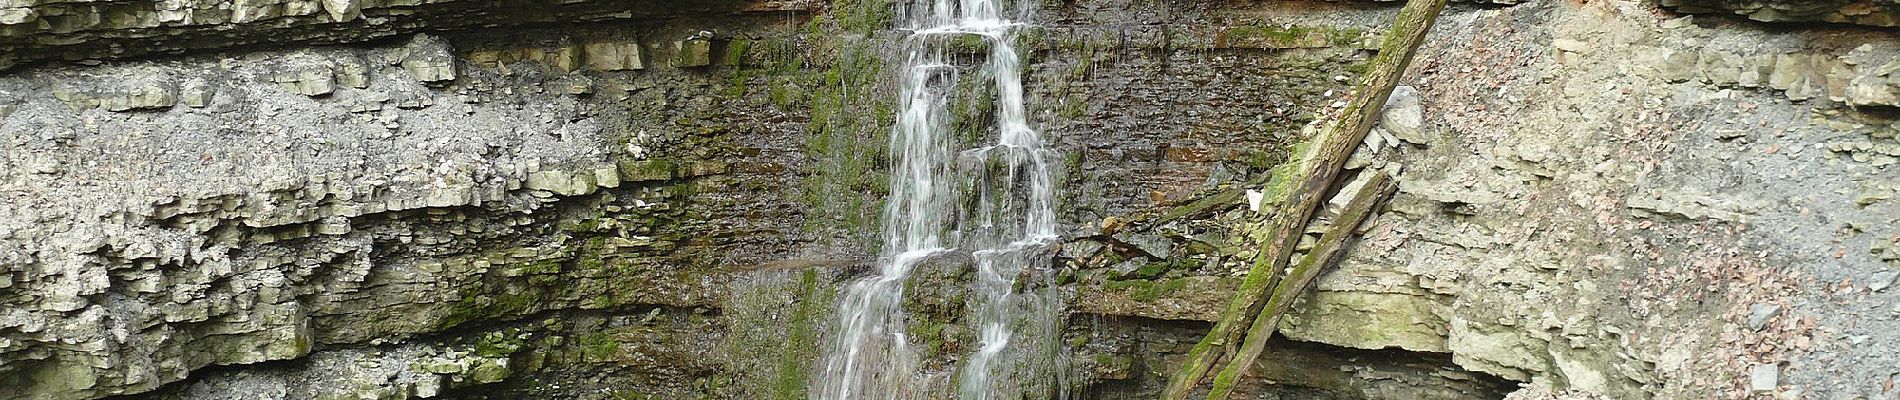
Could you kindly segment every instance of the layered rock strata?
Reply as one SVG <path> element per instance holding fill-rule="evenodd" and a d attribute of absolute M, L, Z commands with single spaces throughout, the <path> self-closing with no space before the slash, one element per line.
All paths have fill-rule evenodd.
<path fill-rule="evenodd" d="M 0 48 L 16 65 L 0 80 L 0 315 L 0 398 L 86 399 L 116 396 L 191 399 L 257 392 L 272 398 L 394 398 L 496 395 L 544 398 L 801 398 L 839 285 L 866 271 L 887 159 L 889 3 L 579 3 L 533 8 L 491 3 L 360 4 L 344 2 L 262 4 L 0 3 Z M 1447 13 L 1369 146 L 1353 166 L 1399 171 L 1402 192 L 1282 328 L 1289 357 L 1268 357 L 1245 393 L 1262 398 L 1490 398 L 1508 391 L 1622 398 L 1703 398 L 1757 395 L 1883 396 L 1900 339 L 1893 285 L 1899 267 L 1894 76 L 1900 38 L 1878 27 L 1765 25 L 1726 15 L 1746 7 L 1599 1 L 1457 7 Z M 1033 116 L 1064 158 L 1065 288 L 1074 292 L 1068 329 L 1074 393 L 1107 398 L 1150 394 L 1222 305 L 1249 256 L 1262 214 L 1249 210 L 1249 189 L 1270 203 L 1303 127 L 1344 98 L 1391 6 L 1330 2 L 1170 3 L 1044 3 L 1037 31 L 1024 33 Z M 961 316 L 961 270 L 925 272 L 912 285 L 913 333 L 936 370 L 952 369 L 975 337 Z M 951 107 L 958 129 L 981 133 L 993 119 L 979 89 Z"/>

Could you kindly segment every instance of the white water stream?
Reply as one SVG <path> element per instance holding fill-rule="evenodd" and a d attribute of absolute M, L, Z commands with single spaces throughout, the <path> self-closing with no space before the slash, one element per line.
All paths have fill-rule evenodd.
<path fill-rule="evenodd" d="M 894 161 L 884 221 L 878 275 L 852 283 L 841 297 L 834 334 L 815 377 L 814 400 L 931 398 L 930 375 L 921 369 L 919 351 L 910 346 L 903 303 L 905 285 L 914 267 L 946 255 L 966 253 L 975 270 L 964 317 L 979 343 L 960 359 L 955 388 L 958 398 L 976 400 L 1000 397 L 1055 396 L 1060 392 L 1059 303 L 1050 285 L 1018 281 L 1046 275 L 1050 249 L 1058 237 L 1053 209 L 1053 180 L 1047 160 L 1054 157 L 1027 121 L 1021 79 L 1021 65 L 1014 41 L 1021 24 L 1009 18 L 997 0 L 914 0 L 897 5 L 909 33 L 903 44 L 899 109 L 889 148 Z M 988 50 L 977 75 L 994 80 L 994 143 L 958 151 L 948 109 L 964 67 L 958 67 L 954 45 L 981 42 Z"/>

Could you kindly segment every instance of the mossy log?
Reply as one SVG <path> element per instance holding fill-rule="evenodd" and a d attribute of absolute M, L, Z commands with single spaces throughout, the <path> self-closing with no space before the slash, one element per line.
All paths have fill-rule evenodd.
<path fill-rule="evenodd" d="M 1382 108 L 1427 32 L 1446 4 L 1446 0 L 1408 0 L 1393 26 L 1386 34 L 1378 55 L 1374 59 L 1354 98 L 1335 120 L 1314 139 L 1316 143 L 1303 158 L 1301 174 L 1293 178 L 1299 183 L 1279 206 L 1269 226 L 1264 246 L 1255 260 L 1247 278 L 1206 337 L 1191 350 L 1181 370 L 1171 380 L 1162 397 L 1169 400 L 1184 400 L 1218 362 L 1235 359 L 1244 333 L 1263 312 L 1271 295 L 1280 284 L 1282 271 L 1316 209 L 1325 201 L 1324 196 L 1335 182 L 1344 164 L 1370 130 L 1374 117 Z"/>
<path fill-rule="evenodd" d="M 1207 399 L 1224 400 L 1229 396 L 1237 379 L 1244 375 L 1264 350 L 1267 341 L 1275 332 L 1283 315 L 1345 247 L 1345 243 L 1359 225 L 1372 214 L 1374 209 L 1397 190 L 1397 184 L 1385 171 L 1377 171 L 1360 189 L 1306 257 L 1287 274 L 1274 289 L 1266 305 L 1244 336 L 1244 342 L 1239 351 L 1216 377 Z"/>

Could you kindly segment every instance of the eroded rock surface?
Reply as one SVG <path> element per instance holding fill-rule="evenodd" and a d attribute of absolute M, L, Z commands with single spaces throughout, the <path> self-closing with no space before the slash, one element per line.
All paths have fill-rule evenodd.
<path fill-rule="evenodd" d="M 1744 16 L 1751 20 L 1769 22 L 1825 22 L 1887 27 L 1900 26 L 1900 2 L 1889 0 L 1768 0 L 1660 0 L 1663 5 L 1684 13 L 1724 13 Z"/>
<path fill-rule="evenodd" d="M 869 271 L 888 161 L 890 4 L 881 2 L 581 2 L 552 7 L 449 1 L 403 4 L 328 0 L 300 3 L 0 2 L 0 69 L 20 62 L 0 79 L 0 296 L 0 399 L 221 398 L 240 392 L 270 398 L 399 398 L 498 395 L 538 398 L 801 398 L 840 286 Z M 1402 191 L 1281 328 L 1285 337 L 1242 391 L 1255 398 L 1549 398 L 1723 398 L 1778 394 L 1840 398 L 1889 396 L 1900 322 L 1893 283 L 1900 264 L 1896 116 L 1900 103 L 1900 35 L 1879 29 L 1890 3 L 1664 2 L 1628 0 L 1459 6 L 1447 12 L 1354 167 L 1397 171 Z M 1249 210 L 1249 191 L 1271 204 L 1306 124 L 1336 109 L 1395 8 L 1388 3 L 1047 2 L 1024 37 L 1033 118 L 1063 156 L 1063 279 L 1073 393 L 1106 399 L 1151 395 L 1219 311 L 1250 262 L 1263 214 Z M 961 316 L 963 272 L 954 268 L 921 274 L 911 290 L 912 333 L 933 371 L 945 372 L 976 342 Z M 952 124 L 976 137 L 990 126 L 989 92 L 959 89 Z M 1847 24 L 1767 27 L 1727 15 Z"/>
<path fill-rule="evenodd" d="M 815 3 L 777 0 L 659 1 L 578 1 L 555 4 L 527 1 L 404 0 L 202 0 L 133 1 L 63 0 L 11 0 L 0 4 L 0 49 L 0 71 L 25 63 L 54 60 L 96 64 L 100 60 L 264 45 L 353 43 L 405 35 L 424 30 L 461 29 L 525 26 L 561 21 L 570 22 L 639 19 L 654 20 L 681 16 L 796 11 L 808 8 Z"/>

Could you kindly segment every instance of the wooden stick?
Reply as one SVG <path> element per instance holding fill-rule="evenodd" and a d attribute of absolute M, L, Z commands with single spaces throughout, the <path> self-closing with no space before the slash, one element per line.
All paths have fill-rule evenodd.
<path fill-rule="evenodd" d="M 1181 400 L 1186 398 L 1218 361 L 1231 359 L 1238 350 L 1234 344 L 1251 324 L 1246 322 L 1260 314 L 1271 292 L 1281 279 L 1280 274 L 1312 215 L 1349 157 L 1370 130 L 1372 119 L 1381 109 L 1447 0 L 1408 0 L 1391 29 L 1386 33 L 1382 47 L 1352 101 L 1339 115 L 1341 119 L 1331 124 L 1316 137 L 1317 143 L 1302 160 L 1302 174 L 1294 177 L 1298 183 L 1280 205 L 1269 225 L 1265 245 L 1256 258 L 1247 278 L 1209 334 L 1190 351 L 1181 371 L 1173 377 L 1161 397 L 1167 400 Z"/>
<path fill-rule="evenodd" d="M 1317 244 L 1274 290 L 1262 314 L 1254 320 L 1238 353 L 1216 377 L 1208 400 L 1224 400 L 1229 396 L 1237 379 L 1243 376 L 1265 349 L 1267 341 L 1275 332 L 1283 315 L 1345 247 L 1348 238 L 1359 225 L 1372 214 L 1374 209 L 1397 190 L 1397 184 L 1385 171 L 1378 171 L 1364 184 L 1328 230 L 1319 240 Z"/>

